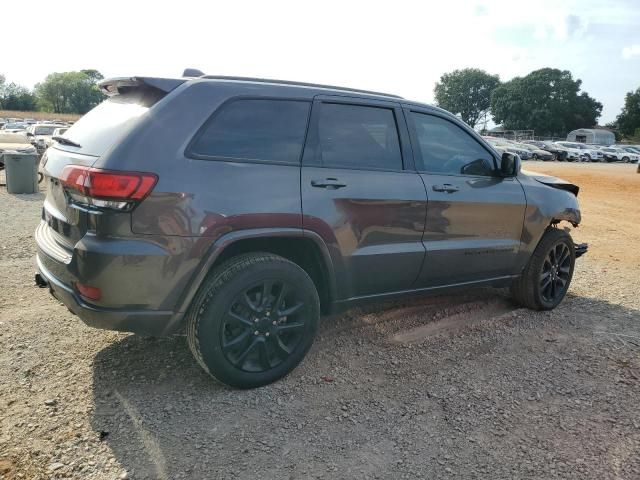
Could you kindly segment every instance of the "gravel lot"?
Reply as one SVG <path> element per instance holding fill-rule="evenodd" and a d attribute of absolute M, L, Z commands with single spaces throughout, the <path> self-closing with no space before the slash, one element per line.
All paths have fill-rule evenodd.
<path fill-rule="evenodd" d="M 474 478 L 499 479 L 550 478 L 640 479 L 640 301 L 637 293 L 640 270 L 640 176 L 633 165 L 526 163 L 525 168 L 561 176 L 580 184 L 584 224 L 572 233 L 576 241 L 590 243 L 590 252 L 578 262 L 569 296 L 554 312 L 539 313 L 513 307 L 504 291 L 488 290 L 384 304 L 325 319 L 310 355 L 294 373 L 274 385 L 251 391 L 229 390 L 214 383 L 194 362 L 182 337 L 154 339 L 88 328 L 42 290 L 33 287 L 34 255 L 33 231 L 39 217 L 43 194 L 12 196 L 0 191 L 0 478 L 164 479 L 211 478 Z"/>

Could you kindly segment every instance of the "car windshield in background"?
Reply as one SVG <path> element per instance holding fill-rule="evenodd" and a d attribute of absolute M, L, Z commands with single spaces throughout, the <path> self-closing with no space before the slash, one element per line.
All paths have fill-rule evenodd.
<path fill-rule="evenodd" d="M 34 134 L 37 135 L 52 135 L 55 129 L 55 127 L 36 127 L 34 130 Z"/>

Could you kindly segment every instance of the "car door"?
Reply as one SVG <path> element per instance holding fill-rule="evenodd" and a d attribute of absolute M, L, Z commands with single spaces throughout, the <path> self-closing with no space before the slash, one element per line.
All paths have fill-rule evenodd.
<path fill-rule="evenodd" d="M 422 241 L 426 212 L 426 194 L 422 180 L 413 167 L 408 134 L 401 107 L 398 103 L 346 97 L 320 96 L 314 100 L 301 173 L 301 192 L 304 230 L 321 236 L 330 251 L 335 271 L 338 299 L 346 299 L 409 289 L 418 276 L 425 253 Z"/>
<path fill-rule="evenodd" d="M 406 108 L 405 113 L 411 137 L 416 166 L 424 182 L 429 200 L 423 241 L 427 252 L 423 268 L 415 286 L 420 287 L 441 286 L 501 277 L 516 274 L 516 258 L 520 247 L 526 203 L 524 191 L 516 177 L 506 178 L 497 175 L 498 158 L 496 154 L 486 147 L 468 127 L 435 111 Z"/>

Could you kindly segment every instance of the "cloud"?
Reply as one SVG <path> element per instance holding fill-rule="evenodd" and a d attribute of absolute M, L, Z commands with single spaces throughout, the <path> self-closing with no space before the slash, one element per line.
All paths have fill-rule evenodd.
<path fill-rule="evenodd" d="M 576 37 L 583 33 L 586 27 L 585 22 L 578 16 L 573 14 L 569 14 L 565 19 L 565 24 L 566 32 L 568 37 Z"/>
<path fill-rule="evenodd" d="M 489 12 L 488 8 L 484 5 L 479 4 L 475 6 L 474 13 L 475 16 L 486 16 Z"/>
<path fill-rule="evenodd" d="M 629 59 L 636 56 L 640 56 L 640 44 L 636 44 L 622 48 L 622 57 L 625 59 Z"/>

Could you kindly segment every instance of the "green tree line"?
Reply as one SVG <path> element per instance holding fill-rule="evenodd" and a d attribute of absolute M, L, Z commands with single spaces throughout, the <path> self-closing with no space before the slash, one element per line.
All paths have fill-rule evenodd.
<path fill-rule="evenodd" d="M 582 80 L 574 79 L 570 71 L 548 68 L 536 70 L 523 77 L 516 77 L 506 82 L 501 82 L 498 75 L 493 75 L 479 69 L 469 68 L 443 74 L 434 89 L 435 100 L 437 105 L 457 115 L 464 121 L 474 128 L 480 124 L 491 114 L 493 121 L 508 130 L 533 129 L 537 135 L 554 136 L 563 136 L 575 129 L 596 126 L 602 110 L 602 104 L 581 90 Z M 630 92 L 626 95 L 624 108 L 615 121 L 608 126 L 628 138 L 640 137 L 640 87 L 634 92 Z"/>
<path fill-rule="evenodd" d="M 12 82 L 7 82 L 6 77 L 0 73 L 0 109 L 22 111 L 42 111 L 58 113 L 70 113 L 85 114 L 105 98 L 96 84 L 105 77 L 98 71 L 93 69 L 87 69 L 79 71 L 52 73 L 47 76 L 43 82 L 36 84 L 33 90 Z"/>

